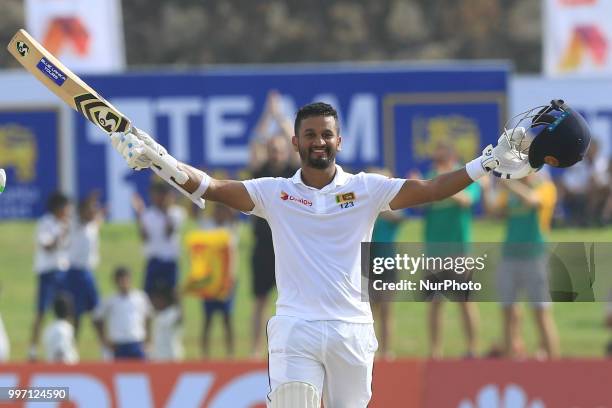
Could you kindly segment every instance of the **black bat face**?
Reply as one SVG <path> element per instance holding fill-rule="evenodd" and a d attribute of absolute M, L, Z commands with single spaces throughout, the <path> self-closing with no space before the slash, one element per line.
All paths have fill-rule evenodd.
<path fill-rule="evenodd" d="M 112 112 L 108 111 L 101 110 L 101 111 L 94 112 L 94 116 L 101 127 L 108 133 L 114 132 L 117 127 L 119 121 L 119 117 Z"/>
<path fill-rule="evenodd" d="M 129 126 L 129 122 L 124 118 L 115 113 L 107 104 L 106 102 L 91 94 L 84 94 L 76 97 L 75 100 L 77 110 L 88 118 L 93 123 L 97 125 L 107 133 L 118 132 L 123 132 L 127 130 Z"/>

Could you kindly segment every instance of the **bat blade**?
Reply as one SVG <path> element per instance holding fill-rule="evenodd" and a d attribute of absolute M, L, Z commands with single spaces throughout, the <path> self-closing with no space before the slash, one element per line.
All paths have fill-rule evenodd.
<path fill-rule="evenodd" d="M 82 114 L 87 119 L 107 133 L 128 131 L 131 125 L 130 120 L 83 81 L 55 57 L 22 28 L 13 37 L 7 47 L 9 52 L 26 70 L 32 74 L 50 90 L 72 108 Z"/>

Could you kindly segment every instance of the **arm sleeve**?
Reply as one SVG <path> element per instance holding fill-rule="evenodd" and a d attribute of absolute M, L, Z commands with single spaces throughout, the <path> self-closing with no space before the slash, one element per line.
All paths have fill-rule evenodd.
<path fill-rule="evenodd" d="M 92 315 L 93 320 L 104 320 L 108 306 L 108 301 L 109 300 L 105 299 L 101 302 L 100 302 L 98 306 L 93 310 Z"/>
<path fill-rule="evenodd" d="M 244 212 L 247 214 L 251 214 L 267 219 L 269 211 L 269 198 L 273 197 L 275 193 L 275 178 L 266 177 L 264 178 L 252 179 L 243 181 L 243 183 L 252 200 L 255 205 L 253 209 L 249 212 Z"/>
<path fill-rule="evenodd" d="M 147 317 L 153 317 L 154 313 L 154 309 L 152 304 L 150 301 L 148 296 L 143 292 L 142 291 L 141 296 L 143 307 L 144 315 Z"/>
<path fill-rule="evenodd" d="M 186 213 L 184 209 L 184 208 L 178 206 L 174 206 L 171 210 L 170 214 L 174 228 L 180 228 L 184 222 L 186 218 Z"/>
<path fill-rule="evenodd" d="M 51 245 L 55 241 L 56 237 L 53 232 L 51 223 L 46 220 L 42 220 L 37 224 L 36 236 L 36 240 L 38 244 L 44 247 Z"/>
<path fill-rule="evenodd" d="M 364 173 L 365 179 L 366 187 L 371 197 L 378 212 L 387 211 L 391 210 L 389 204 L 397 194 L 399 192 L 405 181 L 404 179 L 394 178 L 389 178 L 385 176 L 376 174 L 368 174 Z"/>

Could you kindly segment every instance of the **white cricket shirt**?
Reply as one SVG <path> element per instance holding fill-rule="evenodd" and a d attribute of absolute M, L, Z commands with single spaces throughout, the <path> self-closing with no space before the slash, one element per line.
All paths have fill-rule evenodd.
<path fill-rule="evenodd" d="M 45 214 L 38 222 L 36 228 L 36 246 L 34 264 L 34 270 L 38 273 L 44 273 L 53 270 L 66 270 L 68 267 L 68 243 L 67 234 L 63 234 L 66 226 L 51 214 Z M 49 251 L 43 248 L 49 245 L 59 238 L 59 244 Z"/>
<path fill-rule="evenodd" d="M 152 307 L 146 294 L 142 290 L 133 289 L 126 296 L 118 293 L 103 300 L 94 313 L 94 320 L 104 320 L 108 339 L 114 344 L 137 342 L 141 342 L 145 340 L 146 336 L 146 319 L 152 315 Z"/>
<path fill-rule="evenodd" d="M 151 359 L 159 361 L 177 361 L 182 360 L 184 353 L 182 342 L 182 325 L 180 321 L 181 317 L 181 312 L 179 306 L 172 305 L 156 313 L 153 319 L 152 328 L 152 346 Z"/>
<path fill-rule="evenodd" d="M 175 260 L 179 258 L 180 254 L 180 241 L 179 230 L 185 218 L 185 212 L 181 207 L 173 206 L 168 210 L 168 215 L 165 214 L 154 205 L 146 209 L 142 217 L 143 227 L 147 234 L 148 238 L 144 245 L 145 256 L 148 258 L 154 257 L 166 261 Z M 166 226 L 169 221 L 173 226 L 173 232 L 169 237 L 166 233 Z"/>
<path fill-rule="evenodd" d="M 78 363 L 79 358 L 74 339 L 74 328 L 67 320 L 58 319 L 46 327 L 43 336 L 43 343 L 47 362 L 60 362 L 70 364 Z"/>
<path fill-rule="evenodd" d="M 361 300 L 361 242 L 370 241 L 374 223 L 379 213 L 390 209 L 389 203 L 397 194 L 405 180 L 389 178 L 375 174 L 360 173 L 355 175 L 344 172 L 340 166 L 336 166 L 336 175 L 330 183 L 320 190 L 307 186 L 302 182 L 300 169 L 292 178 L 264 178 L 249 180 L 243 182 L 255 205 L 251 213 L 266 219 L 271 227 L 275 256 L 276 280 L 278 292 L 275 314 L 298 317 L 307 320 L 338 320 L 357 323 L 371 323 L 372 317 L 369 304 Z"/>
<path fill-rule="evenodd" d="M 70 266 L 74 268 L 85 269 L 92 271 L 98 266 L 100 257 L 99 254 L 99 225 L 95 220 L 84 224 L 80 222 L 74 222 L 71 230 L 69 256 Z"/>

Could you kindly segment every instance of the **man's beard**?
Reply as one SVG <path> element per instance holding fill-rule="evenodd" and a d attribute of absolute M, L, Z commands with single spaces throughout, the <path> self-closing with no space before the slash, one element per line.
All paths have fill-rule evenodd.
<path fill-rule="evenodd" d="M 326 147 L 325 150 L 326 155 L 323 157 L 312 157 L 312 152 L 311 148 L 306 151 L 300 149 L 300 157 L 303 163 L 305 162 L 308 166 L 314 168 L 323 170 L 331 166 L 334 162 L 335 156 L 335 152 L 332 153 L 330 148 Z"/>

